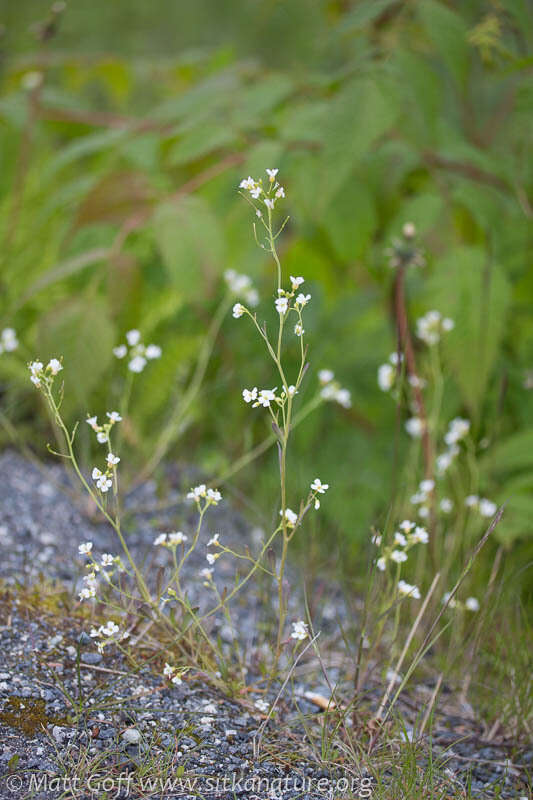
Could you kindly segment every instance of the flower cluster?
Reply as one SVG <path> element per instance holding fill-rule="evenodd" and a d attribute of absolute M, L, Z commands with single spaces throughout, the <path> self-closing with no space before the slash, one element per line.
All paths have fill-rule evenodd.
<path fill-rule="evenodd" d="M 268 181 L 266 189 L 262 179 L 256 180 L 250 176 L 240 181 L 239 188 L 249 192 L 251 198 L 250 202 L 254 207 L 256 211 L 256 215 L 261 219 L 263 211 L 258 207 L 254 201 L 258 201 L 262 200 L 267 209 L 268 213 L 271 213 L 275 206 L 277 200 L 285 197 L 285 190 L 279 183 L 276 178 L 279 170 L 276 168 L 266 170 Z"/>
<path fill-rule="evenodd" d="M 468 597 L 464 603 L 460 601 L 455 597 L 450 599 L 451 593 L 448 592 L 444 594 L 442 599 L 442 603 L 445 604 L 447 603 L 449 608 L 455 608 L 461 610 L 465 609 L 472 612 L 476 612 L 479 611 L 480 605 L 478 599 L 474 597 Z"/>
<path fill-rule="evenodd" d="M 259 299 L 259 294 L 252 284 L 251 278 L 246 275 L 237 273 L 234 269 L 225 270 L 224 278 L 229 289 L 232 293 L 243 297 L 247 304 L 253 307 L 257 306 Z M 233 306 L 233 316 L 237 318 L 241 316 L 247 310 L 239 302 Z"/>
<path fill-rule="evenodd" d="M 103 493 L 107 493 L 113 484 L 113 480 L 115 476 L 115 470 L 117 465 L 120 461 L 119 457 L 110 452 L 106 455 L 106 467 L 103 473 L 99 468 L 94 467 L 91 474 L 93 481 L 95 481 L 97 489 Z"/>
<path fill-rule="evenodd" d="M 165 663 L 163 671 L 163 675 L 171 681 L 175 686 L 183 683 L 182 679 L 183 671 L 178 670 L 177 668 L 167 663 Z"/>
<path fill-rule="evenodd" d="M 110 431 L 116 423 L 122 421 L 121 415 L 116 411 L 111 412 L 106 412 L 106 416 L 108 417 L 108 422 L 100 424 L 98 422 L 97 416 L 88 416 L 86 420 L 87 423 L 96 434 L 97 441 L 102 444 L 109 443 Z"/>
<path fill-rule="evenodd" d="M 177 531 L 173 532 L 159 534 L 154 541 L 154 545 L 159 546 L 163 546 L 171 549 L 185 543 L 189 538 L 181 531 Z"/>
<path fill-rule="evenodd" d="M 197 504 L 198 510 L 202 513 L 211 505 L 218 505 L 222 498 L 221 493 L 215 489 L 207 488 L 205 484 L 200 484 L 189 491 L 186 496 L 187 500 L 192 500 Z"/>
<path fill-rule="evenodd" d="M 12 352 L 18 348 L 19 344 L 15 330 L 9 327 L 2 330 L 0 334 L 0 355 L 4 352 Z"/>
<path fill-rule="evenodd" d="M 413 597 L 411 598 L 416 599 L 420 599 L 421 595 L 419 589 L 414 585 L 412 585 L 401 579 L 398 583 L 397 588 L 400 595 Z"/>
<path fill-rule="evenodd" d="M 431 494 L 435 487 L 435 481 L 431 479 L 426 479 L 420 482 L 417 492 L 411 496 L 410 500 L 411 504 L 420 506 L 418 510 L 418 515 L 423 518 L 427 518 L 429 515 L 429 503 Z"/>
<path fill-rule="evenodd" d="M 425 544 L 429 542 L 429 536 L 426 529 L 409 520 L 405 520 L 400 523 L 399 528 L 394 534 L 392 542 L 385 547 L 376 562 L 377 568 L 381 571 L 385 571 L 388 562 L 391 561 L 397 564 L 401 564 L 408 560 L 407 552 L 415 545 L 420 543 Z M 376 534 L 372 538 L 373 543 L 379 548 L 382 543 L 382 538 L 380 534 Z M 398 590 L 403 593 L 416 597 L 418 590 L 414 587 L 410 587 L 410 592 L 403 592 L 401 587 L 398 584 Z M 404 587 L 410 585 L 403 583 Z"/>
<path fill-rule="evenodd" d="M 161 347 L 157 345 L 153 344 L 146 346 L 141 342 L 141 333 L 136 329 L 131 329 L 126 334 L 126 338 L 127 344 L 121 344 L 113 349 L 114 356 L 119 359 L 128 358 L 128 369 L 134 373 L 139 373 L 143 371 L 148 361 L 160 358 L 162 353 Z"/>
<path fill-rule="evenodd" d="M 299 620 L 291 624 L 293 629 L 291 633 L 291 638 L 298 640 L 302 640 L 306 639 L 309 635 L 308 628 L 307 624 L 303 620 Z"/>
<path fill-rule="evenodd" d="M 310 498 L 314 503 L 314 507 L 317 511 L 320 507 L 320 500 L 318 495 L 323 495 L 329 488 L 329 484 L 323 484 L 319 478 L 315 478 L 313 482 L 310 485 L 311 491 Z"/>
<path fill-rule="evenodd" d="M 79 554 L 85 556 L 89 559 L 87 565 L 89 571 L 83 578 L 84 585 L 79 594 L 79 600 L 93 599 L 96 595 L 98 586 L 97 575 L 99 573 L 104 576 L 108 582 L 115 570 L 123 573 L 125 569 L 120 556 L 114 556 L 109 553 L 103 553 L 99 564 L 92 555 L 92 542 L 88 541 L 79 545 L 78 550 Z M 108 573 L 106 570 L 111 567 L 115 568 Z"/>
<path fill-rule="evenodd" d="M 97 642 L 97 648 L 100 653 L 102 653 L 107 645 L 125 640 L 129 637 L 129 632 L 125 631 L 119 635 L 120 629 L 118 625 L 113 621 L 109 620 L 105 625 L 102 625 L 97 628 L 92 628 L 90 632 L 90 637 L 101 640 Z"/>
<path fill-rule="evenodd" d="M 398 375 L 398 367 L 403 359 L 402 356 L 399 357 L 396 351 L 389 356 L 389 363 L 381 364 L 378 368 L 377 378 L 379 388 L 384 392 L 390 391 L 396 383 Z"/>
<path fill-rule="evenodd" d="M 446 433 L 444 437 L 445 444 L 448 446 L 447 450 L 437 456 L 436 463 L 436 470 L 437 474 L 442 476 L 450 467 L 454 459 L 460 452 L 458 443 L 468 435 L 470 428 L 470 422 L 464 418 L 457 417 L 450 422 Z"/>
<path fill-rule="evenodd" d="M 440 312 L 436 310 L 432 310 L 427 312 L 424 316 L 418 319 L 416 323 L 417 329 L 417 336 L 429 346 L 437 344 L 440 340 L 442 333 L 450 331 L 454 328 L 454 323 L 452 319 L 445 317 L 443 318 Z"/>
<path fill-rule="evenodd" d="M 28 367 L 30 372 L 30 379 L 36 387 L 41 388 L 44 386 L 51 387 L 54 378 L 63 368 L 61 361 L 56 358 L 52 358 L 45 367 L 43 363 L 37 360 L 29 363 Z"/>
<path fill-rule="evenodd" d="M 321 397 L 327 401 L 333 401 L 338 403 L 343 407 L 347 409 L 351 407 L 351 395 L 349 390 L 341 386 L 335 379 L 334 373 L 328 369 L 319 370 L 318 378 L 322 388 L 320 392 Z"/>
<path fill-rule="evenodd" d="M 408 434 L 413 438 L 420 438 L 424 433 L 426 428 L 424 420 L 420 417 L 414 416 L 406 420 L 405 424 L 405 428 Z"/>
<path fill-rule="evenodd" d="M 414 243 L 416 236 L 416 229 L 413 223 L 409 222 L 404 224 L 402 231 L 402 239 L 396 238 L 392 241 L 391 247 L 387 249 L 386 254 L 389 258 L 389 264 L 391 268 L 405 268 L 409 266 L 416 266 L 421 267 L 425 266 L 425 258 L 421 251 Z"/>
<path fill-rule="evenodd" d="M 242 394 L 243 398 L 246 403 L 251 403 L 253 408 L 261 407 L 266 408 L 270 408 L 272 404 L 283 406 L 286 402 L 288 398 L 294 397 L 297 393 L 296 387 L 293 384 L 283 389 L 280 395 L 276 395 L 277 387 L 259 390 L 256 386 L 251 389 L 243 389 Z"/>

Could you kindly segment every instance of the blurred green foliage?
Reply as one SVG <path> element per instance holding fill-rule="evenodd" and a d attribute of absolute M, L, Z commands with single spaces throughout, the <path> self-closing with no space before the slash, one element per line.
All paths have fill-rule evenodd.
<path fill-rule="evenodd" d="M 23 345 L 16 356 L 0 355 L 0 377 L 4 414 L 34 449 L 49 437 L 23 359 L 65 355 L 66 411 L 70 421 L 117 406 L 126 366 L 112 358 L 111 350 L 132 326 L 163 347 L 163 356 L 135 380 L 122 464 L 139 468 L 165 422 L 169 404 L 182 392 L 221 294 L 221 276 L 227 268 L 251 274 L 263 297 L 260 314 L 270 316 L 273 267 L 253 242 L 249 209 L 235 193 L 239 178 L 278 165 L 291 218 L 281 243 L 285 274 L 304 275 L 313 298 L 307 318 L 312 368 L 331 367 L 353 394 L 352 411 L 325 405 L 296 432 L 291 468 L 295 498 L 316 474 L 334 486 L 333 501 L 323 503 L 320 535 L 356 546 L 387 513 L 393 477 L 411 445 L 398 429 L 395 405 L 377 386 L 376 369 L 397 346 L 391 300 L 393 275 L 383 252 L 407 220 L 417 224 L 428 266 L 409 275 L 407 288 L 411 319 L 435 307 L 457 322 L 443 346 L 446 368 L 445 421 L 458 414 L 471 418 L 475 442 L 489 443 L 481 458 L 480 490 L 495 501 L 508 501 L 508 512 L 496 534 L 523 558 L 531 551 L 533 510 L 533 354 L 533 271 L 530 267 L 533 163 L 527 153 L 532 131 L 531 36 L 533 12 L 528 0 L 235 0 L 194 2 L 71 2 L 56 19 L 45 2 L 3 0 L 0 190 L 1 284 L 0 327 L 14 326 Z M 266 420 L 239 401 L 243 385 L 270 385 L 272 372 L 248 329 L 229 317 L 223 325 L 193 417 L 171 455 L 217 475 L 269 432 Z M 251 509 L 276 505 L 275 452 L 270 453 L 233 479 Z M 80 445 L 89 460 L 91 431 L 81 426 Z M 409 472 L 400 481 L 408 492 L 421 475 Z M 308 392 L 315 392 L 316 376 L 308 374 Z M 43 77 L 42 85 L 31 89 L 35 71 Z"/>

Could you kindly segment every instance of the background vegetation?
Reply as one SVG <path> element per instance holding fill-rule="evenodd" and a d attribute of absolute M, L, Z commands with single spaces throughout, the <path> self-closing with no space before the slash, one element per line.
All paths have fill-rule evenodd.
<path fill-rule="evenodd" d="M 392 294 L 393 276 L 384 252 L 407 220 L 416 223 L 428 265 L 408 273 L 407 290 L 411 320 L 436 307 L 457 323 L 442 345 L 446 376 L 443 424 L 456 415 L 469 417 L 480 466 L 479 491 L 508 507 L 478 570 L 484 582 L 497 549 L 502 544 L 517 577 L 533 553 L 533 273 L 530 262 L 532 162 L 528 155 L 533 97 L 528 37 L 533 29 L 533 12 L 526 0 L 289 0 L 205 0 L 193 3 L 134 0 L 69 4 L 63 13 L 51 13 L 48 2 L 3 0 L 0 120 L 0 328 L 14 326 L 22 343 L 17 353 L 0 355 L 3 446 L 15 438 L 37 451 L 50 436 L 27 376 L 26 360 L 64 354 L 68 387 L 65 410 L 69 422 L 116 407 L 125 381 L 125 367 L 111 352 L 133 326 L 164 351 L 134 382 L 121 464 L 135 477 L 168 421 L 169 409 L 184 391 L 223 291 L 222 274 L 228 268 L 251 274 L 268 309 L 272 264 L 254 244 L 247 206 L 235 195 L 239 178 L 279 166 L 291 219 L 280 242 L 285 272 L 306 277 L 313 301 L 307 314 L 313 369 L 307 384 L 310 397 L 316 390 L 316 369 L 330 366 L 354 397 L 352 410 L 324 404 L 297 432 L 290 466 L 296 494 L 317 474 L 333 486 L 312 541 L 336 545 L 360 564 L 371 524 L 383 524 L 392 496 L 393 478 L 408 495 L 423 475 L 392 398 L 377 387 L 376 370 L 396 347 Z M 228 314 L 222 325 L 201 392 L 169 454 L 217 476 L 269 433 L 266 421 L 239 400 L 243 385 L 271 385 L 271 373 L 254 339 Z M 230 485 L 252 519 L 267 525 L 260 509 L 275 507 L 275 454 L 273 450 L 233 477 Z M 90 464 L 90 429 L 80 427 L 79 444 Z"/>

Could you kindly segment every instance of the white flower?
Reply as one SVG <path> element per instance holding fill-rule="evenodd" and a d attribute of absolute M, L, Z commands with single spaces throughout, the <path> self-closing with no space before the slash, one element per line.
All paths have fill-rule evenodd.
<path fill-rule="evenodd" d="M 298 289 L 300 285 L 304 283 L 304 278 L 300 276 L 294 277 L 295 276 L 290 276 L 291 284 L 292 289 L 295 291 Z"/>
<path fill-rule="evenodd" d="M 393 550 L 390 555 L 391 560 L 395 561 L 397 563 L 401 563 L 406 561 L 407 559 L 407 555 L 405 552 L 397 550 Z"/>
<path fill-rule="evenodd" d="M 301 323 L 300 322 L 296 323 L 296 324 L 294 328 L 294 332 L 297 336 L 301 336 L 303 335 L 305 331 Z"/>
<path fill-rule="evenodd" d="M 128 365 L 129 370 L 135 373 L 138 373 L 142 372 L 147 363 L 146 360 L 143 356 L 138 355 L 133 357 L 130 361 Z"/>
<path fill-rule="evenodd" d="M 256 184 L 250 191 L 251 195 L 254 199 L 258 199 L 260 195 L 262 190 L 260 185 Z"/>
<path fill-rule="evenodd" d="M 114 634 L 118 633 L 119 629 L 118 625 L 112 621 L 108 621 L 105 626 L 101 626 L 100 630 L 102 634 L 109 637 L 114 635 Z"/>
<path fill-rule="evenodd" d="M 208 541 L 207 546 L 219 546 L 219 534 L 216 534 Z"/>
<path fill-rule="evenodd" d="M 293 630 L 290 637 L 296 640 L 305 640 L 308 636 L 308 627 L 306 623 L 302 620 L 292 623 Z"/>
<path fill-rule="evenodd" d="M 79 554 L 82 555 L 86 554 L 90 554 L 92 550 L 92 542 L 88 541 L 90 542 L 83 543 L 79 545 L 78 550 Z"/>
<path fill-rule="evenodd" d="M 418 417 L 412 417 L 406 421 L 405 426 L 406 431 L 411 437 L 416 438 L 421 437 L 425 429 L 423 420 Z"/>
<path fill-rule="evenodd" d="M 261 699 L 259 699 L 255 701 L 254 705 L 259 711 L 263 713 L 267 713 L 269 709 L 269 704 L 265 701 Z"/>
<path fill-rule="evenodd" d="M 374 545 L 378 547 L 381 546 L 382 540 L 382 535 L 377 533 L 372 535 L 371 540 Z"/>
<path fill-rule="evenodd" d="M 327 369 L 323 369 L 319 371 L 318 376 L 319 381 L 322 385 L 326 385 L 332 382 L 334 378 L 334 374 L 332 370 Z"/>
<path fill-rule="evenodd" d="M 275 197 L 278 198 L 285 198 L 285 191 L 283 187 L 281 186 L 279 186 L 276 191 L 275 193 Z"/>
<path fill-rule="evenodd" d="M 112 349 L 114 354 L 116 358 L 120 359 L 124 358 L 127 354 L 127 349 L 126 345 L 122 344 Z"/>
<path fill-rule="evenodd" d="M 278 168 L 268 169 L 267 167 L 266 171 L 269 177 L 269 179 L 272 183 L 275 179 L 277 174 L 278 174 L 279 170 Z"/>
<path fill-rule="evenodd" d="M 266 408 L 269 407 L 271 402 L 275 401 L 276 397 L 275 392 L 278 387 L 274 387 L 274 389 L 263 389 L 259 391 L 257 399 L 255 403 L 254 402 L 254 407 L 261 406 Z"/>
<path fill-rule="evenodd" d="M 158 535 L 154 541 L 154 545 L 158 546 L 161 545 L 161 546 L 166 544 L 167 538 L 167 534 L 163 533 Z"/>
<path fill-rule="evenodd" d="M 220 491 L 211 488 L 207 490 L 207 496 L 210 501 L 215 505 L 216 505 L 221 501 L 222 497 Z"/>
<path fill-rule="evenodd" d="M 116 423 L 117 422 L 122 421 L 122 418 L 118 411 L 113 411 L 111 412 L 106 412 L 106 414 L 109 419 L 112 423 Z"/>
<path fill-rule="evenodd" d="M 457 605 L 457 601 L 454 596 L 452 599 L 450 592 L 446 592 L 443 596 L 442 601 L 443 604 L 448 604 L 449 609 L 450 608 L 455 608 Z"/>
<path fill-rule="evenodd" d="M 311 294 L 304 295 L 303 293 L 299 293 L 296 298 L 295 303 L 300 306 L 303 307 L 309 302 L 311 298 Z"/>
<path fill-rule="evenodd" d="M 103 473 L 102 474 L 101 470 L 96 467 L 94 467 L 91 474 L 92 475 L 92 479 L 96 481 L 97 480 L 101 477 Z"/>
<path fill-rule="evenodd" d="M 180 531 L 175 531 L 177 532 L 172 532 L 168 534 L 168 541 L 171 546 L 181 544 L 188 540 L 188 537 Z"/>
<path fill-rule="evenodd" d="M 403 520 L 400 524 L 399 526 L 401 530 L 405 533 L 409 534 L 416 527 L 414 522 L 407 520 Z"/>
<path fill-rule="evenodd" d="M 473 495 L 468 495 L 465 499 L 465 505 L 469 508 L 477 508 L 479 502 L 479 498 L 477 495 L 471 494 Z"/>
<path fill-rule="evenodd" d="M 400 532 L 396 532 L 394 536 L 394 543 L 399 545 L 402 546 L 406 546 L 407 544 L 407 540 L 405 536 L 401 533 Z"/>
<path fill-rule="evenodd" d="M 479 513 L 484 517 L 493 517 L 497 510 L 497 505 L 493 502 L 485 498 L 481 498 L 479 502 Z"/>
<path fill-rule="evenodd" d="M 112 480 L 107 477 L 106 475 L 102 475 L 96 482 L 97 487 L 102 493 L 106 493 L 112 485 Z"/>
<path fill-rule="evenodd" d="M 201 484 L 192 488 L 187 495 L 187 499 L 199 500 L 201 498 L 205 498 L 207 495 L 207 488 L 205 484 Z"/>
<path fill-rule="evenodd" d="M 448 430 L 444 437 L 445 444 L 451 445 L 455 444 L 459 441 L 467 436 L 470 429 L 470 424 L 469 420 L 458 417 L 450 422 Z"/>
<path fill-rule="evenodd" d="M 236 303 L 233 307 L 232 312 L 233 317 L 237 319 L 241 317 L 246 311 L 245 307 L 240 303 Z"/>
<path fill-rule="evenodd" d="M 286 390 L 286 395 L 291 398 L 293 398 L 298 392 L 295 386 L 293 385 L 289 385 Z"/>
<path fill-rule="evenodd" d="M 97 431 L 97 441 L 100 443 L 105 443 L 108 441 L 108 437 L 106 433 L 102 431 Z"/>
<path fill-rule="evenodd" d="M 403 225 L 402 232 L 405 238 L 411 239 L 415 237 L 416 233 L 416 228 L 413 222 L 408 222 Z"/>
<path fill-rule="evenodd" d="M 322 484 L 319 478 L 315 478 L 313 482 L 310 485 L 312 490 L 321 494 L 325 493 L 329 487 L 329 484 Z"/>
<path fill-rule="evenodd" d="M 171 678 L 171 682 L 175 685 L 178 685 L 183 683 L 181 677 L 177 674 Z"/>
<path fill-rule="evenodd" d="M 449 318 L 442 318 L 440 312 L 434 310 L 428 312 L 422 317 L 417 320 L 417 333 L 418 337 L 431 346 L 437 344 L 440 340 L 442 333 L 452 330 L 454 326 L 454 322 Z"/>
<path fill-rule="evenodd" d="M 60 361 L 56 358 L 52 358 L 49 362 L 47 366 L 47 370 L 48 368 L 54 376 L 58 374 L 58 372 L 62 370 L 64 368 L 63 367 Z"/>
<path fill-rule="evenodd" d="M 442 326 L 443 330 L 447 332 L 451 330 L 455 327 L 455 324 L 453 320 L 449 318 L 444 318 L 442 321 Z"/>
<path fill-rule="evenodd" d="M 215 562 L 217 558 L 218 554 L 213 554 L 208 552 L 206 555 L 206 559 L 210 565 L 213 565 Z"/>
<path fill-rule="evenodd" d="M 390 364 L 386 363 L 379 366 L 378 371 L 378 384 L 380 389 L 385 392 L 389 391 L 393 387 L 396 375 L 396 369 Z"/>
<path fill-rule="evenodd" d="M 92 417 L 88 417 L 86 421 L 90 426 L 93 430 L 96 430 L 98 426 L 97 419 L 96 415 Z"/>
<path fill-rule="evenodd" d="M 442 498 L 442 499 L 439 504 L 440 510 L 444 513 L 450 513 L 453 509 L 453 505 L 452 501 L 448 498 Z"/>
<path fill-rule="evenodd" d="M 132 329 L 126 333 L 126 337 L 128 344 L 132 347 L 136 345 L 140 342 L 140 336 L 141 338 L 140 332 L 136 329 Z"/>
<path fill-rule="evenodd" d="M 83 587 L 79 593 L 79 596 L 78 594 L 80 600 L 89 599 L 95 597 L 96 593 L 96 589 L 93 587 Z"/>
<path fill-rule="evenodd" d="M 174 667 L 165 662 L 165 665 L 163 671 L 163 675 L 166 677 L 171 678 L 175 671 Z"/>
<path fill-rule="evenodd" d="M 454 458 L 458 453 L 458 449 L 456 445 L 453 445 L 449 450 L 439 455 L 436 459 L 436 470 L 438 475 L 442 475 L 448 470 L 452 463 Z"/>
<path fill-rule="evenodd" d="M 465 604 L 465 608 L 470 611 L 475 612 L 479 611 L 480 605 L 478 600 L 474 597 L 470 597 L 466 599 Z"/>
<path fill-rule="evenodd" d="M 19 344 L 16 333 L 14 329 L 9 327 L 2 330 L 0 337 L 0 353 L 4 351 L 9 352 L 16 350 Z"/>
<path fill-rule="evenodd" d="M 435 481 L 432 479 L 426 479 L 422 481 L 421 481 L 419 486 L 420 490 L 426 494 L 431 492 L 435 487 Z"/>
<path fill-rule="evenodd" d="M 266 198 L 264 200 L 265 205 L 271 210 L 273 210 L 274 209 L 275 201 L 274 199 Z"/>
<path fill-rule="evenodd" d="M 121 458 L 111 453 L 108 453 L 106 457 L 107 463 L 109 467 L 117 465 L 120 462 Z"/>
<path fill-rule="evenodd" d="M 285 297 L 278 297 L 275 301 L 275 305 L 276 309 L 279 314 L 285 314 L 288 309 L 288 299 Z"/>
<path fill-rule="evenodd" d="M 213 570 L 208 568 L 203 568 L 200 572 L 201 577 L 202 577 L 208 581 L 211 581 L 212 579 Z"/>
<path fill-rule="evenodd" d="M 251 176 L 247 176 L 249 177 L 240 181 L 239 187 L 251 191 L 255 186 L 256 185 L 254 180 Z"/>
<path fill-rule="evenodd" d="M 427 530 L 423 527 L 417 526 L 411 536 L 411 541 L 414 543 L 428 543 L 429 537 Z"/>
<path fill-rule="evenodd" d="M 101 557 L 101 565 L 104 567 L 111 566 L 114 562 L 114 558 L 111 554 L 107 553 L 103 553 Z"/>
<path fill-rule="evenodd" d="M 242 392 L 243 399 L 244 399 L 246 403 L 249 403 L 256 400 L 258 392 L 257 387 L 255 387 L 251 390 L 245 389 Z"/>
<path fill-rule="evenodd" d="M 384 571 L 386 567 L 386 561 L 385 557 L 380 557 L 376 562 L 377 567 L 380 571 Z"/>
<path fill-rule="evenodd" d="M 408 595 L 415 599 L 420 599 L 420 593 L 419 589 L 415 586 L 408 583 L 402 580 L 398 581 L 398 590 L 400 594 L 404 595 Z"/>
<path fill-rule="evenodd" d="M 160 358 L 162 354 L 162 350 L 160 346 L 153 344 L 151 344 L 146 347 L 145 355 L 147 359 L 151 360 Z"/>
<path fill-rule="evenodd" d="M 293 511 L 289 508 L 285 508 L 285 518 L 287 522 L 287 527 L 294 528 L 298 520 L 298 515 Z M 280 509 L 280 517 L 284 514 Z"/>
<path fill-rule="evenodd" d="M 42 362 L 38 361 L 34 361 L 29 364 L 29 369 L 32 375 L 39 375 L 42 371 L 44 366 Z"/>
<path fill-rule="evenodd" d="M 430 509 L 426 506 L 421 506 L 418 511 L 418 515 L 422 518 L 424 519 L 428 518 L 430 513 Z"/>
<path fill-rule="evenodd" d="M 349 390 L 345 388 L 340 388 L 342 389 L 337 390 L 336 394 L 334 398 L 338 404 L 347 409 L 351 407 L 351 394 Z"/>

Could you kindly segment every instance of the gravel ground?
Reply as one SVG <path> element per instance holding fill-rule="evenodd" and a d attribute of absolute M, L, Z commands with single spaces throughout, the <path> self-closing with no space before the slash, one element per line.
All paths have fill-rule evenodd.
<path fill-rule="evenodd" d="M 231 700 L 192 671 L 179 686 L 172 686 L 148 666 L 135 671 L 118 652 L 98 653 L 79 618 L 59 627 L 49 613 L 30 613 L 12 591 L 0 596 L 0 797 L 139 797 L 288 798 L 335 798 L 334 781 L 347 775 L 333 772 L 317 761 L 307 743 L 301 716 L 307 715 L 306 725 L 319 726 L 322 715 L 318 706 L 304 697 L 308 690 L 329 697 L 329 688 L 313 659 L 299 665 L 271 720 L 267 722 L 260 700 L 272 705 L 279 687 L 247 692 Z M 92 541 L 95 552 L 118 552 L 109 526 L 92 524 L 63 490 L 66 476 L 57 464 L 44 472 L 12 451 L 0 455 L 0 577 L 7 587 L 55 578 L 74 591 L 79 587 L 84 566 L 77 552 L 80 541 Z M 453 786 L 471 781 L 471 797 L 527 798 L 523 767 L 533 770 L 533 749 L 517 753 L 511 741 L 485 742 L 483 728 L 471 711 L 444 694 L 446 710 L 437 711 L 433 740 L 435 754 L 447 750 L 448 762 L 443 774 Z M 148 482 L 127 499 L 128 543 L 136 558 L 150 566 L 163 565 L 167 552 L 152 545 L 157 533 L 180 527 L 188 531 L 195 522 L 190 506 L 184 503 L 182 490 L 169 489 L 163 508 L 155 486 Z M 338 591 L 319 604 L 320 616 L 314 622 L 332 648 L 326 649 L 330 680 L 337 684 L 340 697 L 349 695 L 350 665 L 344 663 L 341 649 L 334 650 L 334 615 L 346 616 Z M 239 515 L 224 502 L 209 512 L 205 541 L 216 531 L 223 541 L 239 549 L 258 546 L 257 538 Z M 246 641 L 251 665 L 264 644 L 259 634 L 265 621 L 257 594 L 251 591 L 233 607 L 239 634 Z M 432 691 L 432 686 L 417 686 L 402 702 L 402 714 L 414 724 Z M 198 572 L 206 563 L 202 552 L 188 563 L 192 599 L 203 600 Z M 232 574 L 232 564 L 222 556 L 216 570 L 220 591 Z M 354 783 L 352 796 L 341 783 L 336 791 L 343 796 L 368 797 L 368 785 Z M 291 593 L 290 619 L 304 616 L 297 589 Z M 384 688 L 379 684 L 369 690 L 368 703 L 375 706 Z M 217 621 L 213 634 L 232 640 L 222 621 Z M 264 722 L 264 732 L 258 749 L 258 732 Z M 181 478 L 174 474 L 171 484 L 178 487 Z M 498 795 L 490 786 L 496 782 L 500 787 Z M 420 766 L 426 759 L 421 748 Z M 297 583 L 293 573 L 288 580 Z"/>

